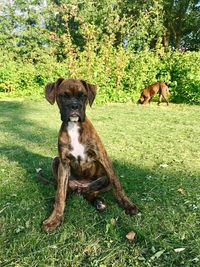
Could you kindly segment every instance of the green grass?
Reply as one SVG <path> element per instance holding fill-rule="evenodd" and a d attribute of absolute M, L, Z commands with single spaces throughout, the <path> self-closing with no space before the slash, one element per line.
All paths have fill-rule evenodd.
<path fill-rule="evenodd" d="M 143 107 L 132 104 L 111 104 L 102 106 L 98 105 L 88 110 L 88 114 L 101 137 L 113 162 L 127 195 L 137 204 L 141 211 L 137 216 L 129 217 L 124 212 L 117 204 L 111 191 L 103 195 L 108 205 L 108 209 L 102 214 L 98 213 L 78 195 L 71 195 L 68 200 L 65 212 L 64 223 L 55 232 L 48 234 L 42 231 L 41 226 L 43 220 L 48 217 L 52 209 L 55 192 L 53 188 L 37 183 L 36 178 L 35 168 L 41 167 L 47 177 L 52 178 L 50 167 L 52 158 L 57 152 L 57 133 L 60 125 L 59 114 L 56 107 L 48 104 L 45 100 L 39 101 L 6 100 L 0 102 L 0 135 L 1 149 L 0 172 L 0 266 L 43 266 L 84 266 L 116 267 L 135 266 L 169 267 L 174 266 L 200 266 L 200 220 L 199 216 L 200 184 L 200 106 L 173 105 L 157 107 L 154 103 L 150 106 Z M 137 234 L 134 242 L 129 242 L 126 238 L 126 234 L 132 230 Z M 186 248 L 181 252 L 174 252 L 175 248 Z M 116 226 L 111 223 L 112 219 L 116 219 Z"/>

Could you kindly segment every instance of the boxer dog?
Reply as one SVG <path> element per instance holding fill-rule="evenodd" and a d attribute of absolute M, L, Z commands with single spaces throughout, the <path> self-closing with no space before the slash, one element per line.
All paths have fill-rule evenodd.
<path fill-rule="evenodd" d="M 138 99 L 138 104 L 146 104 L 151 102 L 155 94 L 159 93 L 159 99 L 157 104 L 160 105 L 162 98 L 166 101 L 167 105 L 169 105 L 169 101 L 168 101 L 166 96 L 169 91 L 168 86 L 163 82 L 157 82 L 157 83 L 150 85 L 143 90 L 141 94 L 139 101 Z"/>
<path fill-rule="evenodd" d="M 45 88 L 45 98 L 52 104 L 57 103 L 60 112 L 62 124 L 59 132 L 58 141 L 58 156 L 53 159 L 52 166 L 52 171 L 57 183 L 57 189 L 53 211 L 49 218 L 43 222 L 43 229 L 48 232 L 55 230 L 61 223 L 63 218 L 66 197 L 68 190 L 75 191 L 79 193 L 99 211 L 103 211 L 106 207 L 105 203 L 98 197 L 100 193 L 107 191 L 112 188 L 119 204 L 123 207 L 126 213 L 131 215 L 136 214 L 138 210 L 135 204 L 130 201 L 123 191 L 118 178 L 116 175 L 111 162 L 103 145 L 95 129 L 90 121 L 86 116 L 85 112 L 87 103 L 91 106 L 96 96 L 96 86 L 81 80 L 59 78 L 56 82 L 47 84 Z"/>

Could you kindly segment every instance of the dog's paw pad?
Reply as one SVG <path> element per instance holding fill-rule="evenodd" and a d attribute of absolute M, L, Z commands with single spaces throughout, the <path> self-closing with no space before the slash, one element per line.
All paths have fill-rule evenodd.
<path fill-rule="evenodd" d="M 105 210 L 107 207 L 107 206 L 104 202 L 100 200 L 96 200 L 94 203 L 94 207 L 99 211 L 100 211 L 100 212 Z"/>

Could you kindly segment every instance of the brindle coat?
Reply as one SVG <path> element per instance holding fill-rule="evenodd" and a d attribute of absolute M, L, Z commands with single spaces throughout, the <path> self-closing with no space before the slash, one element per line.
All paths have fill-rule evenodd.
<path fill-rule="evenodd" d="M 110 159 L 95 129 L 90 121 L 85 114 L 85 109 L 88 102 L 91 106 L 96 94 L 96 86 L 89 84 L 84 81 L 71 79 L 67 80 L 60 78 L 54 83 L 48 84 L 45 89 L 45 95 L 47 100 L 52 104 L 56 101 L 60 110 L 62 124 L 59 132 L 58 141 L 58 156 L 53 161 L 52 166 L 52 170 L 57 182 L 57 189 L 53 211 L 49 218 L 43 222 L 44 231 L 51 231 L 60 225 L 63 219 L 65 205 L 65 201 L 68 190 L 77 191 L 80 193 L 99 210 L 103 210 L 106 206 L 96 197 L 101 193 L 107 191 L 112 187 L 115 195 L 120 205 L 125 209 L 126 213 L 131 215 L 137 213 L 137 207 L 128 199 L 123 190 L 118 178 L 115 173 Z M 76 124 L 79 129 L 79 143 L 85 146 L 85 158 L 83 159 L 79 156 L 75 158 L 72 154 L 72 142 L 67 127 L 71 118 L 78 117 Z"/>
<path fill-rule="evenodd" d="M 169 90 L 167 86 L 164 82 L 157 82 L 157 83 L 150 85 L 143 90 L 140 97 L 138 101 L 138 104 L 146 104 L 151 102 L 155 94 L 159 93 L 159 99 L 157 104 L 160 105 L 162 98 L 166 101 L 167 105 L 169 105 L 169 102 L 167 98 L 167 93 L 169 93 Z"/>

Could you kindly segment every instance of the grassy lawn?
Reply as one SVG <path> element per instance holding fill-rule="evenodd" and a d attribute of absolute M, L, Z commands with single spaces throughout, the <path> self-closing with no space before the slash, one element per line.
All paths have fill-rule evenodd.
<path fill-rule="evenodd" d="M 74 267 L 97 266 L 101 267 L 148 266 L 156 267 L 185 266 L 200 266 L 200 260 L 200 151 L 200 107 L 196 106 L 176 105 L 171 104 L 168 108 L 164 103 L 158 108 L 154 102 L 151 106 L 142 107 L 131 104 L 111 104 L 102 106 L 98 105 L 88 110 L 88 114 L 99 133 L 105 145 L 127 194 L 138 206 L 141 211 L 137 216 L 131 217 L 127 216 L 117 204 L 111 191 L 103 195 L 109 207 L 102 215 L 98 213 L 78 195 L 71 195 L 66 206 L 64 222 L 54 233 L 47 234 L 41 230 L 42 221 L 51 213 L 55 192 L 54 188 L 37 183 L 35 168 L 42 168 L 46 176 L 52 179 L 50 168 L 52 158 L 57 152 L 57 134 L 60 123 L 59 115 L 56 106 L 51 106 L 45 101 L 0 100 L 0 141 L 1 145 L 0 174 L 0 266 L 13 266 L 17 267 L 26 266 L 70 266 Z M 129 231 L 136 232 L 136 238 L 131 242 L 127 240 L 126 236 Z M 185 248 L 179 252 L 174 250 L 178 248 Z"/>

